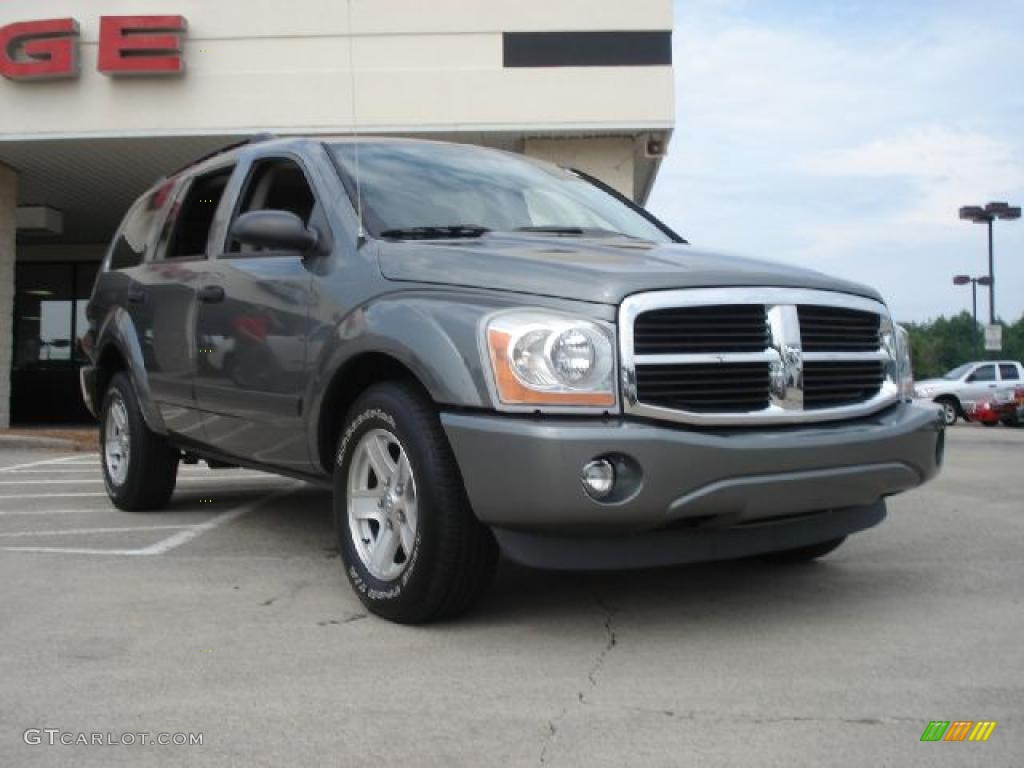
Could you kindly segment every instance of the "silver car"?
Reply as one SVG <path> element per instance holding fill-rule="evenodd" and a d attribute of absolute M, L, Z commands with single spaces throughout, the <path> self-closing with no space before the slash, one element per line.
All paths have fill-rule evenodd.
<path fill-rule="evenodd" d="M 954 425 L 959 418 L 964 418 L 975 402 L 1003 391 L 1008 391 L 1011 395 L 1016 387 L 1024 386 L 1024 366 L 1018 361 L 977 361 L 964 364 L 948 372 L 941 377 L 918 382 L 915 387 L 915 393 L 918 398 L 931 400 L 943 406 L 944 418 L 947 425 Z"/>

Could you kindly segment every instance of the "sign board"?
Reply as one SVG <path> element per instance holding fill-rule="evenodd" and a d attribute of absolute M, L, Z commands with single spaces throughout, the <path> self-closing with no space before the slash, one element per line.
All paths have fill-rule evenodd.
<path fill-rule="evenodd" d="M 176 15 L 157 16 L 100 16 L 97 69 L 107 76 L 170 74 L 180 74 L 184 71 L 183 40 L 187 27 L 186 18 Z M 48 80 L 79 77 L 80 72 L 79 52 L 81 32 L 78 21 L 71 17 L 14 23 L 0 27 L 0 76 L 15 81 Z"/>
<path fill-rule="evenodd" d="M 985 328 L 985 351 L 1002 351 L 1002 325 L 987 325 Z"/>

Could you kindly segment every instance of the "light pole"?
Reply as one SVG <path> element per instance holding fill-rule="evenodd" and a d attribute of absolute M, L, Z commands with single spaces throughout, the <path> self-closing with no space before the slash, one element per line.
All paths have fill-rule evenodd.
<path fill-rule="evenodd" d="M 965 275 L 958 275 L 953 278 L 954 285 L 960 286 L 970 284 L 972 288 L 972 313 L 974 324 L 975 335 L 977 338 L 978 330 L 977 303 L 977 285 L 991 286 L 991 280 L 988 276 L 972 277 Z"/>
<path fill-rule="evenodd" d="M 986 223 L 988 228 L 989 292 L 990 316 L 990 324 L 994 325 L 996 321 L 994 298 L 994 284 L 993 225 L 994 219 L 1010 220 L 1019 219 L 1021 215 L 1021 208 L 1012 206 L 1005 202 L 991 202 L 984 206 L 965 206 L 960 208 L 959 213 L 960 219 L 970 221 L 974 223 Z"/>

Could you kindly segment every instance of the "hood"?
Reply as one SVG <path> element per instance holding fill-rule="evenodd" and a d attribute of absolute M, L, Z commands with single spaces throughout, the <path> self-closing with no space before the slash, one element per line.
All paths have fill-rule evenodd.
<path fill-rule="evenodd" d="M 939 377 L 941 378 L 933 378 L 915 381 L 915 387 L 919 389 L 930 388 L 944 388 L 959 384 L 959 381 L 946 379 Z"/>
<path fill-rule="evenodd" d="M 781 264 L 703 251 L 684 244 L 659 244 L 618 237 L 585 238 L 529 234 L 490 234 L 470 240 L 384 242 L 380 246 L 379 259 L 382 274 L 389 280 L 442 284 L 516 292 L 615 305 L 631 294 L 645 291 L 684 288 L 759 286 L 805 288 L 843 292 L 881 300 L 877 292 L 866 286 L 829 277 L 814 271 Z"/>

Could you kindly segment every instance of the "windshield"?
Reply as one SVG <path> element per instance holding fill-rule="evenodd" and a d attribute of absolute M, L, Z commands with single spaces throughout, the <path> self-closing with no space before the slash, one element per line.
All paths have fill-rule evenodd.
<path fill-rule="evenodd" d="M 358 146 L 358 172 L 365 224 L 374 236 L 413 237 L 478 237 L 488 231 L 540 231 L 568 236 L 620 234 L 655 242 L 671 242 L 675 239 L 628 204 L 573 173 L 526 157 L 474 146 L 437 143 L 361 142 Z M 357 171 L 355 143 L 329 145 L 352 195 Z"/>
<path fill-rule="evenodd" d="M 949 380 L 957 380 L 963 377 L 971 367 L 971 364 L 964 364 L 945 373 L 942 378 Z"/>

